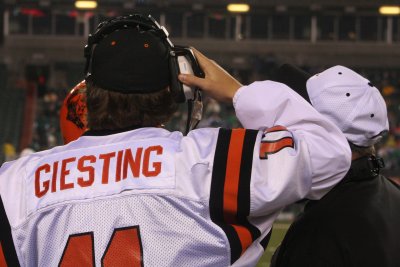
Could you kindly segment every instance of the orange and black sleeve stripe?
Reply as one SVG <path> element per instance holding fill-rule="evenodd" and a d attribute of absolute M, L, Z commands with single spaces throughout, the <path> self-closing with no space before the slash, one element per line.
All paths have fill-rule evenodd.
<path fill-rule="evenodd" d="M 238 129 L 220 129 L 215 154 L 213 167 L 210 198 L 210 214 L 212 221 L 220 227 L 225 233 L 229 241 L 231 249 L 231 263 L 232 265 L 261 234 L 258 228 L 248 222 L 248 218 L 250 211 L 250 186 L 253 158 L 253 154 L 258 131 L 254 130 Z"/>
<path fill-rule="evenodd" d="M 1 198 L 0 199 L 0 238 L 1 236 L 0 245 L 0 267 L 9 267 L 20 266 L 19 263 L 12 238 L 11 232 L 11 228 L 7 218 Z"/>

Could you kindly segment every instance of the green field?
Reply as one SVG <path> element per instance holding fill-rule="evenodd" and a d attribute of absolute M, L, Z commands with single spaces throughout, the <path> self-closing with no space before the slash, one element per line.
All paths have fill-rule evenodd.
<path fill-rule="evenodd" d="M 255 266 L 260 267 L 269 267 L 271 258 L 278 245 L 280 244 L 286 232 L 289 227 L 291 222 L 281 222 L 283 221 L 274 223 L 272 235 L 270 241 L 264 254 L 257 265 Z"/>

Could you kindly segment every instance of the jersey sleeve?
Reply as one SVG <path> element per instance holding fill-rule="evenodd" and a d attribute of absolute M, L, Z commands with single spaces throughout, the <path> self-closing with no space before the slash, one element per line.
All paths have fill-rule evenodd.
<path fill-rule="evenodd" d="M 351 152 L 346 139 L 339 129 L 320 114 L 300 96 L 284 84 L 270 81 L 263 81 L 240 88 L 233 100 L 237 117 L 245 128 L 260 130 L 254 142 L 251 185 L 251 214 L 256 215 L 268 214 L 303 198 L 319 199 L 344 177 L 350 166 Z"/>
<path fill-rule="evenodd" d="M 234 97 L 234 105 L 237 117 L 247 129 L 219 129 L 213 164 L 209 203 L 211 220 L 223 230 L 229 242 L 231 254 L 231 262 L 235 266 L 244 266 L 250 262 L 257 262 L 254 252 L 258 251 L 267 244 L 274 219 L 282 208 L 303 198 L 320 198 L 344 176 L 350 166 L 350 150 L 345 138 L 338 128 L 325 119 L 297 94 L 283 84 L 268 81 L 255 83 L 241 88 Z"/>

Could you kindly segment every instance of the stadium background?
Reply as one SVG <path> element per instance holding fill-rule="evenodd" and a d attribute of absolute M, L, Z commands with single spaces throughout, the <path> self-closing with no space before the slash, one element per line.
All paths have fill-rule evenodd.
<path fill-rule="evenodd" d="M 210 0 L 199 1 L 179 0 L 158 1 L 152 0 L 98 0 L 96 10 L 80 10 L 75 8 L 73 0 L 1 0 L 0 5 L 0 142 L 1 146 L 0 163 L 18 156 L 31 150 L 38 151 L 62 144 L 58 119 L 58 112 L 63 99 L 69 90 L 83 78 L 83 49 L 88 34 L 94 30 L 96 25 L 108 17 L 127 14 L 137 11 L 150 14 L 166 26 L 174 43 L 194 46 L 219 63 L 244 84 L 272 77 L 279 64 L 286 62 L 295 64 L 312 73 L 316 73 L 328 67 L 339 64 L 353 68 L 372 81 L 382 92 L 387 104 L 390 124 L 390 133 L 379 148 L 379 153 L 386 161 L 385 175 L 400 182 L 400 14 L 383 15 L 378 12 L 381 5 L 400 5 L 400 1 L 388 0 L 329 1 L 295 0 L 262 0 L 242 1 L 251 7 L 248 13 L 234 13 L 227 11 L 227 5 L 232 1 L 222 0 L 218 1 Z M 211 126 L 240 127 L 235 117 L 232 106 L 219 104 L 206 98 L 207 105 L 201 127 Z M 280 216 L 281 220 L 274 227 L 273 237 L 265 256 L 258 266 L 268 266 L 269 257 L 283 235 L 295 213 L 300 209 L 300 205 L 291 206 Z M 181 110 L 167 127 L 171 129 L 183 129 L 185 118 Z"/>

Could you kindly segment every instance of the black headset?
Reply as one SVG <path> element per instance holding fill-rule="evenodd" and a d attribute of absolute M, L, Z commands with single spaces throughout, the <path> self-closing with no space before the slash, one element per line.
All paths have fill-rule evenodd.
<path fill-rule="evenodd" d="M 154 18 L 150 16 L 146 17 L 140 14 L 132 14 L 130 15 L 117 17 L 105 21 L 99 24 L 94 34 L 89 35 L 87 44 L 84 49 L 84 55 L 86 59 L 85 73 L 86 79 L 90 79 L 92 57 L 95 46 L 111 33 L 117 30 L 131 28 L 137 28 L 140 30 L 144 31 L 157 37 L 163 45 L 167 48 L 169 55 L 170 79 L 170 89 L 176 102 L 181 103 L 191 99 L 186 99 L 182 83 L 178 79 L 178 75 L 180 72 L 178 57 L 185 57 L 190 63 L 195 75 L 199 77 L 205 77 L 199 65 L 190 48 L 181 46 L 174 46 L 168 37 L 168 33 L 166 29 L 158 24 Z M 194 96 L 197 93 L 193 93 Z"/>
<path fill-rule="evenodd" d="M 84 73 L 87 81 L 91 79 L 91 65 L 93 53 L 97 44 L 103 40 L 108 35 L 117 30 L 133 28 L 155 35 L 160 41 L 167 48 L 169 56 L 170 80 L 170 89 L 174 99 L 178 103 L 188 102 L 188 116 L 186 128 L 186 133 L 195 128 L 201 119 L 202 113 L 202 106 L 201 91 L 197 88 L 191 88 L 189 93 L 184 89 L 184 85 L 179 81 L 178 76 L 181 71 L 179 66 L 178 57 L 184 57 L 189 63 L 193 71 L 193 74 L 199 77 L 204 77 L 204 74 L 199 65 L 192 51 L 189 47 L 178 46 L 174 46 L 168 37 L 168 31 L 162 26 L 150 15 L 147 17 L 140 14 L 132 14 L 130 15 L 117 17 L 105 21 L 99 24 L 94 34 L 89 35 L 87 44 L 84 49 L 84 55 L 86 59 L 86 63 Z"/>

